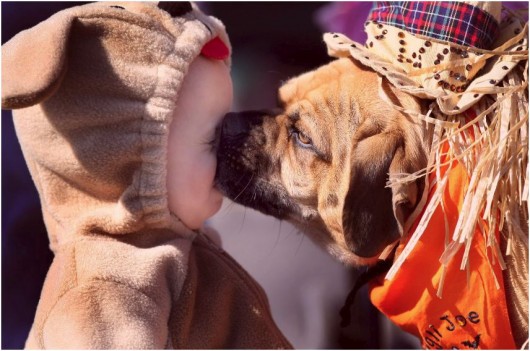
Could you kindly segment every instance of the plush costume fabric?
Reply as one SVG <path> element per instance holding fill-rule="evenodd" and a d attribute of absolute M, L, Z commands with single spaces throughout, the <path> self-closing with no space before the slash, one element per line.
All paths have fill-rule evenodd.
<path fill-rule="evenodd" d="M 426 111 L 409 111 L 398 105 L 380 88 L 380 98 L 424 125 L 426 139 L 431 141 L 428 167 L 414 174 L 404 174 L 389 181 L 389 186 L 424 178 L 427 185 L 420 203 L 406 223 L 404 233 L 391 268 L 373 288 L 371 296 L 374 304 L 399 325 L 421 337 L 426 348 L 451 347 L 474 347 L 477 335 L 481 334 L 480 348 L 519 348 L 528 338 L 528 214 L 527 206 L 529 182 L 527 177 L 528 147 L 528 29 L 526 16 L 508 11 L 503 16 L 500 2 L 377 2 L 364 25 L 367 36 L 366 44 L 357 43 L 338 33 L 328 33 L 323 36 L 331 56 L 348 57 L 372 69 L 398 89 L 420 99 Z M 472 302 L 484 310 L 481 326 L 469 322 L 462 333 L 437 334 L 430 326 L 442 330 L 443 316 L 468 316 Z M 509 322 L 505 321 L 506 313 L 500 298 L 507 304 Z M 445 166 L 454 164 L 446 173 L 439 171 Z M 441 145 L 448 145 L 447 152 L 441 150 Z M 475 296 L 468 305 L 465 299 Z M 433 248 L 434 241 L 439 247 Z"/>
<path fill-rule="evenodd" d="M 180 87 L 189 66 L 207 42 L 221 40 L 228 45 L 228 39 L 221 23 L 193 8 L 177 3 L 163 10 L 154 3 L 114 3 L 104 2 L 75 7 L 58 13 L 30 30 L 22 32 L 2 47 L 2 108 L 14 108 L 14 121 L 24 155 L 40 196 L 44 218 L 55 257 L 46 279 L 34 323 L 26 344 L 26 348 L 117 348 L 126 349 L 163 348 L 291 348 L 273 321 L 264 292 L 244 270 L 202 233 L 189 230 L 168 210 L 166 184 L 166 160 L 168 131 Z M 210 48 L 207 52 L 217 54 L 222 51 Z"/>

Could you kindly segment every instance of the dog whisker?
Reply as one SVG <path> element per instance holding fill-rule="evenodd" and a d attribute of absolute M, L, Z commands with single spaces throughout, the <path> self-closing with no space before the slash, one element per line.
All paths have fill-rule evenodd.
<path fill-rule="evenodd" d="M 300 242 L 295 253 L 295 255 L 298 255 L 298 253 L 301 247 L 305 237 L 305 235 L 299 235 L 301 238 Z M 299 229 L 297 232 L 297 234 L 300 234 L 301 233 Z"/>
<path fill-rule="evenodd" d="M 230 212 L 234 207 L 234 206 L 236 203 L 230 200 L 230 201 L 219 214 L 226 215 L 230 214 Z"/>
<path fill-rule="evenodd" d="M 279 224 L 278 230 L 278 234 L 273 246 L 273 250 L 278 245 L 281 234 L 282 225 L 282 221 L 280 220 L 278 220 Z"/>
<path fill-rule="evenodd" d="M 246 185 L 240 192 L 236 197 L 234 197 L 233 201 L 236 201 L 243 193 L 248 187 L 251 183 L 254 177 L 254 173 L 252 173 L 252 175 Z"/>
<path fill-rule="evenodd" d="M 243 213 L 243 217 L 241 221 L 240 227 L 238 233 L 238 235 L 242 233 L 244 225 L 244 224 L 246 217 L 246 213 L 247 207 L 242 208 L 244 209 Z"/>
<path fill-rule="evenodd" d="M 293 235 L 293 232 L 296 236 L 297 232 L 297 228 L 293 226 L 293 228 L 289 231 L 288 235 L 290 236 Z"/>

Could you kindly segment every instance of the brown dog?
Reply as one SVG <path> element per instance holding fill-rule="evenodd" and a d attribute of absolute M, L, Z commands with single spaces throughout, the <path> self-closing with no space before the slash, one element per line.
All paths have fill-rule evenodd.
<path fill-rule="evenodd" d="M 392 189 L 385 187 L 389 174 L 413 172 L 425 167 L 427 158 L 422 126 L 394 109 L 378 97 L 377 75 L 348 59 L 341 59 L 291 80 L 280 89 L 279 98 L 283 107 L 276 111 L 259 111 L 229 114 L 223 124 L 218 154 L 218 186 L 227 196 L 240 203 L 279 218 L 291 220 L 342 262 L 350 264 L 364 264 L 373 262 L 385 247 L 399 238 L 406 218 L 415 206 L 423 189 L 422 181 Z M 419 102 L 387 86 L 398 103 L 412 110 L 420 110 Z"/>
<path fill-rule="evenodd" d="M 219 132 L 217 186 L 232 200 L 278 218 L 290 220 L 330 253 L 346 264 L 361 265 L 374 263 L 387 246 L 400 238 L 407 218 L 415 208 L 426 186 L 421 179 L 405 185 L 386 186 L 390 176 L 414 172 L 426 167 L 430 142 L 425 126 L 415 119 L 399 112 L 379 97 L 378 75 L 347 58 L 343 58 L 290 80 L 279 91 L 280 108 L 273 111 L 251 111 L 228 114 Z M 515 245 L 513 256 L 507 257 L 508 270 L 504 272 L 508 306 L 513 331 L 519 346 L 526 339 L 528 331 L 527 267 L 528 253 L 526 247 Z M 423 111 L 422 101 L 400 92 L 384 81 L 381 85 L 394 104 L 411 111 Z"/>

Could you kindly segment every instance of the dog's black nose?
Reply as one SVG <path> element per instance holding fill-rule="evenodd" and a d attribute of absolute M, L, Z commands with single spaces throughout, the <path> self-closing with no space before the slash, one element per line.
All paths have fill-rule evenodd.
<path fill-rule="evenodd" d="M 253 126 L 260 124 L 265 116 L 270 115 L 270 111 L 262 110 L 260 111 L 252 111 L 234 112 L 226 114 L 224 118 L 222 123 L 221 130 L 222 137 L 234 137 L 242 135 L 246 135 L 251 130 Z"/>

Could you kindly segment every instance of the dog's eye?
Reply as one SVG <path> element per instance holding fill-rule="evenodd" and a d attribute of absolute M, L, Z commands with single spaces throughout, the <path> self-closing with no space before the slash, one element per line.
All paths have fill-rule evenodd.
<path fill-rule="evenodd" d="M 289 133 L 289 136 L 293 138 L 293 140 L 297 142 L 300 146 L 305 147 L 311 147 L 312 145 L 312 140 L 307 135 L 300 131 L 296 129 L 291 129 Z"/>
<path fill-rule="evenodd" d="M 311 139 L 304 134 L 300 132 L 299 131 L 296 135 L 297 139 L 303 144 L 306 145 L 310 145 L 311 143 Z"/>

